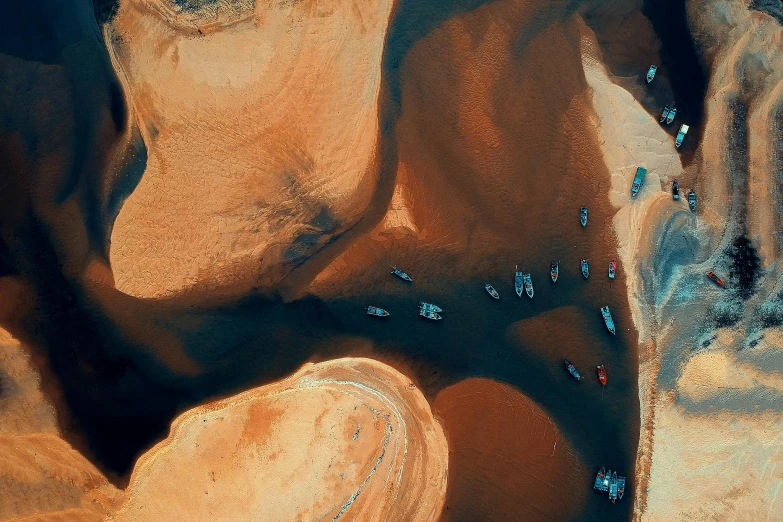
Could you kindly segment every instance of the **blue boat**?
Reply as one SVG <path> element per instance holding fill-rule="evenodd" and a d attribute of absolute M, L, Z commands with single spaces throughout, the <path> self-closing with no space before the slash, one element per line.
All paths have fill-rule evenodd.
<path fill-rule="evenodd" d="M 580 220 L 582 227 L 586 227 L 588 219 L 588 209 L 586 206 L 582 206 L 580 210 Z"/>
<path fill-rule="evenodd" d="M 436 305 L 430 303 L 420 302 L 419 304 L 419 308 L 427 308 L 433 311 L 434 312 L 439 313 L 443 311 L 441 308 Z"/>
<path fill-rule="evenodd" d="M 442 310 L 438 307 L 432 304 L 428 303 L 420 303 L 419 312 L 421 316 L 431 320 L 441 320 L 442 318 L 437 312 Z"/>
<path fill-rule="evenodd" d="M 389 312 L 381 308 L 372 306 L 367 306 L 366 310 L 366 314 L 381 317 L 385 317 L 390 315 Z"/>
<path fill-rule="evenodd" d="M 412 282 L 413 281 L 411 277 L 405 272 L 395 266 L 393 266 L 392 274 L 397 276 L 406 281 Z"/>
<path fill-rule="evenodd" d="M 677 112 L 677 108 L 673 106 L 672 106 L 669 111 L 666 117 L 666 124 L 671 124 L 673 121 Z"/>
<path fill-rule="evenodd" d="M 598 472 L 595 479 L 594 484 L 594 489 L 604 492 L 608 491 L 609 480 L 606 475 L 606 471 L 604 466 Z"/>
<path fill-rule="evenodd" d="M 519 298 L 520 296 L 521 298 L 524 288 L 523 273 L 518 271 L 518 265 L 515 269 L 515 275 L 514 279 L 515 287 L 515 291 Z"/>
<path fill-rule="evenodd" d="M 608 306 L 601 307 L 602 316 L 605 322 L 607 328 L 614 336 L 616 333 L 615 326 Z"/>
<path fill-rule="evenodd" d="M 646 80 L 648 84 L 653 80 L 656 74 L 658 66 L 656 65 L 650 65 L 646 76 Z"/>
<path fill-rule="evenodd" d="M 582 378 L 580 374 L 573 364 L 566 358 L 564 358 L 564 363 L 566 367 L 566 368 L 573 378 L 578 381 Z"/>
<path fill-rule="evenodd" d="M 680 198 L 680 194 L 679 183 L 677 179 L 674 179 L 673 183 L 672 184 L 672 196 L 675 201 L 679 200 Z"/>
<path fill-rule="evenodd" d="M 636 197 L 641 187 L 647 173 L 647 169 L 643 167 L 639 166 L 636 171 L 632 186 L 632 190 L 631 193 L 632 197 Z"/>
<path fill-rule="evenodd" d="M 688 201 L 691 212 L 696 210 L 696 195 L 695 193 L 692 189 L 688 194 Z"/>
<path fill-rule="evenodd" d="M 626 483 L 626 477 L 622 476 L 618 476 L 618 491 L 617 491 L 619 500 L 620 499 L 622 499 L 624 494 Z"/>
<path fill-rule="evenodd" d="M 680 147 L 683 141 L 683 140 L 689 129 L 688 125 L 682 124 L 684 125 L 681 125 L 676 138 L 675 145 L 678 149 Z"/>
<path fill-rule="evenodd" d="M 485 289 L 489 295 L 493 297 L 495 300 L 499 299 L 499 295 L 498 293 L 491 284 L 487 283 L 486 285 L 485 283 Z"/>
<path fill-rule="evenodd" d="M 586 280 L 589 278 L 589 267 L 588 260 L 586 259 L 581 259 L 580 261 L 582 274 Z"/>
<path fill-rule="evenodd" d="M 672 109 L 669 105 L 666 105 L 663 110 L 661 115 L 659 119 L 659 123 L 663 123 L 667 120 L 669 113 Z"/>
<path fill-rule="evenodd" d="M 534 295 L 534 291 L 532 283 L 531 275 L 528 273 L 523 273 L 522 275 L 523 279 L 524 287 L 527 294 L 532 299 Z"/>
<path fill-rule="evenodd" d="M 616 502 L 618 495 L 618 481 L 616 472 L 612 472 L 609 482 L 609 499 L 614 503 Z"/>

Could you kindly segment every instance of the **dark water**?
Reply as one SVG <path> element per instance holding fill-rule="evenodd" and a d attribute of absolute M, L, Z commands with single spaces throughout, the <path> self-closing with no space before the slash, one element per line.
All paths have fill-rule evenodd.
<path fill-rule="evenodd" d="M 431 401 L 443 387 L 475 375 L 510 383 L 543 407 L 573 446 L 587 470 L 582 472 L 584 487 L 590 489 L 593 471 L 603 465 L 628 474 L 628 496 L 614 507 L 602 496 L 589 494 L 578 520 L 629 520 L 634 492 L 633 470 L 639 431 L 636 338 L 629 316 L 622 265 L 614 282 L 605 276 L 608 260 L 617 259 L 611 225 L 607 177 L 595 152 L 597 144 L 572 102 L 582 90 L 574 50 L 579 48 L 568 20 L 579 4 L 557 2 L 530 19 L 520 13 L 509 54 L 513 66 L 480 95 L 491 101 L 506 157 L 488 169 L 468 153 L 472 133 L 455 133 L 460 108 L 469 103 L 448 73 L 431 82 L 439 67 L 461 67 L 447 47 L 411 51 L 450 18 L 474 14 L 483 2 L 417 2 L 401 0 L 389 32 L 383 70 L 381 167 L 383 171 L 371 211 L 363 222 L 292 273 L 285 283 L 286 295 L 295 293 L 341 252 L 352 247 L 364 252 L 346 290 L 329 299 L 307 296 L 288 303 L 278 296 L 251 295 L 220 299 L 196 292 L 166 301 L 138 300 L 76 282 L 62 273 L 62 250 L 70 247 L 69 238 L 58 237 L 29 204 L 20 212 L 3 214 L 3 269 L 36 283 L 38 304 L 34 315 L 8 325 L 13 332 L 46 354 L 45 385 L 56 393 L 63 426 L 75 444 L 121 484 L 139 453 L 165 435 L 175 413 L 205 400 L 278 379 L 309 360 L 322 360 L 348 354 L 374 356 L 411 373 Z M 63 194 L 83 189 L 72 227 L 84 227 L 94 252 L 104 254 L 110 225 L 121 203 L 121 194 L 138 181 L 138 171 L 124 176 L 106 201 L 95 195 L 96 163 L 104 146 L 95 129 L 102 117 L 114 121 L 116 133 L 126 126 L 95 23 L 81 18 L 67 35 L 92 49 L 74 63 L 60 57 L 62 43 L 13 42 L 5 31 L 2 52 L 32 59 L 56 61 L 88 74 L 71 74 L 75 96 L 91 100 L 73 136 L 74 158 L 62 172 Z M 365 236 L 385 213 L 395 182 L 396 165 L 400 159 L 426 175 L 412 179 L 417 197 L 438 211 L 417 210 L 417 222 L 459 223 L 461 247 L 412 239 L 392 241 L 379 250 L 361 246 Z M 533 300 L 512 296 L 513 272 L 517 263 L 531 272 L 537 293 Z M 432 323 L 417 316 L 417 301 L 433 301 L 444 309 L 442 322 Z M 394 313 L 386 322 L 364 317 L 362 309 L 371 302 Z M 598 308 L 610 305 L 619 331 L 616 337 L 606 332 Z M 572 381 L 561 364 L 566 355 L 586 376 L 580 384 Z M 396 263 L 414 275 L 413 286 L 393 278 L 387 270 Z M 606 364 L 610 383 L 603 393 L 595 378 L 595 364 Z M 561 260 L 561 280 L 552 285 L 548 275 L 551 259 Z M 590 225 L 584 230 L 577 221 L 580 204 L 590 205 Z M 592 274 L 588 282 L 579 274 L 579 257 L 590 257 Z M 352 338 L 369 339 L 373 351 L 356 351 Z M 482 289 L 490 281 L 503 297 L 496 303 Z M 668 11 L 645 6 L 659 20 L 677 11 L 672 3 Z M 610 30 L 597 20 L 592 26 L 606 43 Z M 687 85 L 678 92 L 685 105 L 693 106 Z M 668 69 L 679 68 L 677 54 L 664 57 Z M 500 10 L 465 20 L 483 24 Z M 21 30 L 42 21 L 23 16 Z M 31 188 L 16 182 L 20 202 Z M 555 51 L 546 46 L 550 36 L 562 44 Z M 437 34 L 431 39 L 437 43 L 453 37 Z M 672 23 L 671 32 L 688 29 Z M 187 375 L 194 363 L 197 375 Z M 548 50 L 563 58 L 554 61 Z"/>

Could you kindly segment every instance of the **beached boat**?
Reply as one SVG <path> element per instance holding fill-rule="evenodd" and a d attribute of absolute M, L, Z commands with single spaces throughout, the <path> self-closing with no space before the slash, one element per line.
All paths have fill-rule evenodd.
<path fill-rule="evenodd" d="M 666 123 L 667 125 L 672 123 L 675 117 L 677 112 L 677 108 L 674 106 L 672 106 L 666 117 Z"/>
<path fill-rule="evenodd" d="M 688 194 L 688 199 L 689 207 L 691 211 L 695 211 L 696 209 L 696 195 L 695 193 L 692 189 Z"/>
<path fill-rule="evenodd" d="M 609 263 L 608 270 L 608 274 L 609 278 L 614 279 L 615 277 L 617 264 L 616 261 L 610 261 Z"/>
<path fill-rule="evenodd" d="M 589 279 L 589 267 L 588 260 L 586 259 L 581 259 L 580 262 L 582 275 L 583 275 L 585 279 Z"/>
<path fill-rule="evenodd" d="M 582 206 L 580 210 L 580 220 L 582 227 L 586 227 L 588 220 L 588 209 L 586 206 Z"/>
<path fill-rule="evenodd" d="M 420 302 L 419 304 L 419 308 L 425 308 L 437 313 L 444 311 L 439 307 L 436 305 L 430 303 Z"/>
<path fill-rule="evenodd" d="M 413 281 L 411 277 L 405 272 L 395 266 L 393 266 L 392 274 L 397 276 L 406 281 L 412 282 Z"/>
<path fill-rule="evenodd" d="M 515 275 L 514 279 L 515 287 L 515 291 L 519 298 L 521 297 L 523 292 L 524 286 L 523 277 L 523 273 L 518 271 L 518 265 L 515 268 Z"/>
<path fill-rule="evenodd" d="M 658 66 L 656 65 L 650 65 L 646 76 L 646 80 L 648 84 L 652 82 L 656 74 Z"/>
<path fill-rule="evenodd" d="M 486 285 L 485 283 L 485 289 L 489 295 L 495 299 L 499 299 L 499 295 L 498 293 L 491 284 L 487 283 Z"/>
<path fill-rule="evenodd" d="M 678 149 L 682 144 L 683 140 L 689 129 L 689 125 L 682 124 L 679 130 L 676 138 L 675 145 Z"/>
<path fill-rule="evenodd" d="M 367 306 L 366 310 L 366 314 L 381 317 L 385 317 L 390 315 L 389 312 L 381 308 L 372 306 Z"/>
<path fill-rule="evenodd" d="M 618 481 L 616 472 L 612 472 L 609 482 L 609 499 L 613 502 L 611 503 L 616 503 L 617 498 L 618 494 Z"/>
<path fill-rule="evenodd" d="M 568 371 L 574 379 L 579 380 L 581 379 L 581 376 L 576 368 L 568 359 L 564 358 L 564 363 Z"/>
<path fill-rule="evenodd" d="M 554 260 L 551 264 L 550 273 L 552 281 L 555 282 L 558 280 L 559 274 L 559 262 Z"/>
<path fill-rule="evenodd" d="M 672 196 L 674 200 L 679 200 L 680 198 L 680 194 L 679 183 L 677 179 L 674 179 L 673 183 L 672 184 Z"/>
<path fill-rule="evenodd" d="M 666 120 L 668 116 L 670 111 L 672 110 L 670 106 L 666 105 L 663 110 L 661 115 L 659 119 L 659 123 L 664 123 Z"/>
<path fill-rule="evenodd" d="M 618 476 L 618 486 L 617 488 L 618 498 L 621 499 L 623 498 L 626 482 L 626 477 L 622 476 Z"/>
<path fill-rule="evenodd" d="M 604 466 L 598 472 L 595 479 L 594 484 L 594 489 L 604 492 L 608 490 L 608 482 L 606 478 L 606 471 Z"/>
<path fill-rule="evenodd" d="M 638 193 L 641 187 L 647 173 L 647 169 L 643 167 L 639 166 L 636 171 L 632 186 L 631 194 L 634 198 Z"/>
<path fill-rule="evenodd" d="M 605 322 L 607 328 L 613 335 L 616 334 L 615 326 L 608 306 L 601 307 L 602 316 Z"/>
<path fill-rule="evenodd" d="M 530 298 L 533 298 L 534 294 L 534 291 L 532 283 L 531 275 L 528 273 L 524 273 L 522 274 L 524 285 L 525 291 Z"/>
<path fill-rule="evenodd" d="M 713 272 L 711 270 L 707 275 L 710 280 L 711 280 L 721 287 L 725 287 L 725 282 Z"/>
<path fill-rule="evenodd" d="M 438 307 L 429 303 L 420 303 L 419 310 L 419 315 L 428 319 L 433 320 L 440 320 L 443 318 L 436 312 L 443 311 Z"/>
<path fill-rule="evenodd" d="M 605 386 L 607 382 L 607 377 L 604 365 L 599 365 L 598 364 L 597 369 L 598 378 L 601 384 Z"/>

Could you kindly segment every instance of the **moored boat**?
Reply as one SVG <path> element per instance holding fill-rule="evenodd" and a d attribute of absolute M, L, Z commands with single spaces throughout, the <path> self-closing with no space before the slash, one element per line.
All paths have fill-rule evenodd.
<path fill-rule="evenodd" d="M 661 115 L 659 119 L 659 123 L 664 123 L 666 120 L 670 111 L 672 110 L 670 106 L 666 105 L 663 110 Z"/>
<path fill-rule="evenodd" d="M 623 498 L 626 482 L 626 477 L 622 476 L 618 476 L 618 489 L 617 487 L 618 498 L 621 499 Z"/>
<path fill-rule="evenodd" d="M 588 260 L 586 259 L 581 259 L 580 262 L 582 275 L 583 275 L 585 279 L 589 279 L 589 267 Z"/>
<path fill-rule="evenodd" d="M 711 270 L 707 275 L 710 280 L 711 280 L 721 287 L 725 287 L 725 282 L 713 272 Z"/>
<path fill-rule="evenodd" d="M 615 326 L 611 314 L 610 310 L 608 306 L 601 307 L 602 316 L 605 322 L 607 328 L 613 335 L 616 334 Z"/>
<path fill-rule="evenodd" d="M 615 277 L 617 264 L 616 261 L 610 261 L 609 264 L 608 270 L 608 274 L 609 278 L 614 279 Z"/>
<path fill-rule="evenodd" d="M 559 274 L 559 262 L 554 260 L 551 264 L 550 273 L 552 281 L 555 282 L 558 280 Z"/>
<path fill-rule="evenodd" d="M 696 210 L 696 195 L 695 193 L 692 189 L 688 194 L 688 201 L 691 212 Z"/>
<path fill-rule="evenodd" d="M 674 119 L 677 112 L 677 109 L 673 104 L 666 118 L 666 123 L 667 125 L 672 123 Z"/>
<path fill-rule="evenodd" d="M 582 379 L 580 374 L 574 365 L 566 358 L 563 359 L 564 363 L 568 371 L 574 379 L 578 380 Z"/>
<path fill-rule="evenodd" d="M 393 266 L 392 274 L 397 276 L 406 281 L 412 282 L 413 281 L 411 277 L 405 272 L 395 266 Z"/>
<path fill-rule="evenodd" d="M 689 125 L 681 124 L 680 128 L 676 137 L 675 144 L 675 145 L 678 149 L 682 144 L 683 140 L 689 129 Z"/>
<path fill-rule="evenodd" d="M 443 311 L 441 308 L 436 305 L 430 303 L 420 302 L 419 304 L 419 308 L 426 308 L 434 312 L 438 313 Z"/>
<path fill-rule="evenodd" d="M 598 364 L 597 369 L 598 378 L 601 384 L 605 386 L 607 382 L 607 378 L 606 371 L 604 365 L 599 365 Z"/>
<path fill-rule="evenodd" d="M 523 273 L 518 271 L 518 265 L 515 268 L 515 278 L 514 276 L 515 291 L 518 297 L 521 297 L 524 289 Z"/>
<path fill-rule="evenodd" d="M 588 209 L 586 206 L 582 206 L 580 210 L 580 220 L 582 227 L 586 227 L 588 220 Z"/>
<path fill-rule="evenodd" d="M 594 484 L 594 489 L 604 492 L 608 490 L 608 482 L 606 482 L 606 471 L 604 466 L 598 472 L 595 479 Z"/>
<path fill-rule="evenodd" d="M 632 190 L 631 193 L 632 197 L 636 197 L 641 187 L 647 173 L 647 169 L 643 167 L 639 166 L 636 171 L 632 186 Z"/>
<path fill-rule="evenodd" d="M 680 198 L 680 194 L 679 183 L 677 179 L 674 179 L 673 183 L 672 184 L 672 196 L 674 200 L 679 200 Z"/>
<path fill-rule="evenodd" d="M 616 503 L 617 498 L 618 494 L 618 481 L 616 472 L 612 472 L 609 482 L 609 499 L 613 502 L 611 503 Z"/>
<path fill-rule="evenodd" d="M 435 305 L 429 303 L 425 303 L 421 302 L 419 306 L 419 313 L 421 316 L 431 320 L 441 320 L 442 318 L 437 312 L 442 310 Z"/>
<path fill-rule="evenodd" d="M 524 287 L 528 297 L 533 298 L 534 294 L 534 291 L 532 283 L 531 275 L 528 273 L 524 273 L 522 274 L 524 285 Z"/>
<path fill-rule="evenodd" d="M 498 293 L 491 284 L 487 283 L 486 285 L 485 283 L 485 289 L 489 295 L 495 299 L 499 299 L 499 295 Z"/>
<path fill-rule="evenodd" d="M 381 317 L 385 317 L 390 315 L 389 312 L 381 308 L 372 306 L 367 306 L 366 309 L 366 314 Z"/>
<path fill-rule="evenodd" d="M 654 78 L 656 74 L 658 66 L 656 65 L 650 65 L 646 77 L 646 81 L 649 85 Z"/>

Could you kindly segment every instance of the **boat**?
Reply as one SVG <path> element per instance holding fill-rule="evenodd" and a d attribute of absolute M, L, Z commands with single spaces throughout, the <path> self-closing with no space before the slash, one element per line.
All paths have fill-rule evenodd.
<path fill-rule="evenodd" d="M 675 145 L 678 149 L 682 144 L 683 140 L 689 129 L 689 125 L 682 124 L 678 132 L 675 142 Z"/>
<path fill-rule="evenodd" d="M 615 503 L 618 495 L 618 481 L 616 472 L 612 472 L 609 481 L 609 499 L 613 502 L 611 503 Z"/>
<path fill-rule="evenodd" d="M 420 302 L 419 304 L 419 308 L 426 308 L 434 312 L 439 313 L 443 311 L 441 308 L 436 305 L 430 303 Z"/>
<path fill-rule="evenodd" d="M 677 179 L 674 179 L 673 183 L 672 184 L 672 196 L 674 200 L 679 200 L 680 196 L 679 183 Z"/>
<path fill-rule="evenodd" d="M 442 318 L 437 312 L 442 310 L 438 307 L 432 304 L 428 303 L 420 303 L 419 311 L 419 315 L 428 319 L 433 320 L 441 320 Z"/>
<path fill-rule="evenodd" d="M 550 274 L 553 282 L 556 282 L 559 276 L 559 262 L 554 260 L 551 264 Z"/>
<path fill-rule="evenodd" d="M 577 380 L 577 381 L 581 379 L 581 376 L 578 371 L 572 363 L 566 358 L 563 359 L 564 363 L 566 367 L 566 368 L 573 378 Z"/>
<path fill-rule="evenodd" d="M 695 193 L 692 189 L 688 194 L 688 201 L 691 212 L 696 210 L 696 195 Z"/>
<path fill-rule="evenodd" d="M 588 260 L 586 259 L 581 259 L 580 262 L 582 274 L 586 280 L 589 278 L 589 269 Z"/>
<path fill-rule="evenodd" d="M 598 472 L 595 479 L 594 484 L 594 489 L 600 491 L 604 491 L 604 492 L 608 490 L 608 484 L 606 481 L 606 474 L 605 467 L 602 467 Z"/>
<path fill-rule="evenodd" d="M 599 365 L 598 364 L 597 369 L 598 378 L 601 384 L 605 386 L 607 382 L 607 377 L 604 365 Z"/>
<path fill-rule="evenodd" d="M 515 285 L 515 291 L 519 298 L 522 296 L 524 284 L 523 279 L 523 273 L 518 271 L 518 265 L 515 269 L 515 275 L 514 279 Z"/>
<path fill-rule="evenodd" d="M 623 498 L 626 482 L 626 477 L 622 476 L 618 476 L 618 485 L 617 490 L 618 498 L 621 499 Z"/>
<path fill-rule="evenodd" d="M 666 105 L 663 110 L 661 115 L 659 119 L 659 123 L 663 123 L 666 121 L 670 111 L 672 110 L 670 106 Z"/>
<path fill-rule="evenodd" d="M 646 80 L 648 84 L 652 82 L 656 74 L 658 66 L 656 65 L 650 65 L 646 76 Z"/>
<path fill-rule="evenodd" d="M 677 108 L 674 106 L 672 106 L 666 118 L 666 123 L 667 125 L 672 123 L 674 119 L 677 112 Z"/>
<path fill-rule="evenodd" d="M 601 307 L 601 312 L 607 328 L 613 335 L 616 334 L 615 326 L 608 306 Z"/>
<path fill-rule="evenodd" d="M 524 285 L 525 291 L 530 298 L 533 298 L 534 294 L 534 291 L 532 283 L 531 275 L 528 273 L 524 273 L 522 274 Z"/>
<path fill-rule="evenodd" d="M 412 282 L 413 281 L 411 277 L 405 272 L 395 266 L 393 266 L 392 274 L 397 276 L 406 281 Z"/>
<path fill-rule="evenodd" d="M 498 293 L 491 284 L 487 283 L 486 285 L 485 283 L 485 289 L 489 294 L 489 295 L 495 299 L 499 299 L 499 295 Z"/>
<path fill-rule="evenodd" d="M 725 287 L 725 282 L 713 272 L 711 270 L 707 275 L 710 280 L 711 280 L 721 287 Z"/>
<path fill-rule="evenodd" d="M 582 227 L 586 227 L 588 219 L 588 209 L 586 206 L 582 206 L 580 210 L 580 220 Z"/>
<path fill-rule="evenodd" d="M 647 173 L 647 169 L 643 167 L 639 166 L 636 171 L 632 186 L 631 194 L 634 198 L 638 193 L 644 180 Z"/>
<path fill-rule="evenodd" d="M 372 306 L 367 306 L 366 310 L 366 314 L 381 317 L 385 317 L 390 315 L 389 312 L 381 308 Z"/>
<path fill-rule="evenodd" d="M 614 279 L 615 277 L 617 264 L 616 261 L 610 261 L 609 264 L 608 268 L 608 272 L 609 278 Z"/>

